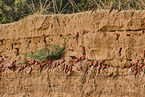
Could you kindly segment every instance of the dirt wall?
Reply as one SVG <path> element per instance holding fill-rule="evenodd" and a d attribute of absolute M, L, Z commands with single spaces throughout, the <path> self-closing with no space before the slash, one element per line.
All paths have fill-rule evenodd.
<path fill-rule="evenodd" d="M 133 63 L 145 57 L 143 53 L 145 49 L 145 11 L 139 11 L 122 11 L 118 13 L 115 11 L 109 14 L 107 11 L 98 11 L 94 13 L 87 12 L 83 12 L 74 14 L 63 15 L 36 15 L 30 16 L 22 20 L 13 23 L 0 25 L 0 40 L 2 40 L 0 43 L 0 54 L 4 56 L 8 56 L 7 62 L 5 64 L 10 64 L 13 60 L 22 61 L 26 58 L 28 60 L 32 60 L 28 57 L 23 55 L 16 56 L 15 47 L 19 48 L 21 53 L 30 53 L 34 51 L 39 49 L 44 48 L 45 44 L 43 41 L 43 37 L 45 34 L 46 38 L 47 44 L 61 44 L 64 38 L 66 39 L 65 59 L 69 56 L 75 56 L 79 57 L 82 56 L 82 47 L 85 47 L 87 59 L 96 60 L 100 61 L 105 60 L 106 63 L 110 63 L 114 67 L 110 67 L 107 71 L 102 71 L 101 75 L 97 75 L 96 71 L 91 68 L 86 75 L 83 70 L 79 70 L 80 66 L 79 64 L 87 64 L 88 61 L 80 63 L 73 67 L 74 75 L 72 76 L 67 76 L 61 71 L 60 67 L 54 69 L 46 70 L 42 72 L 38 72 L 36 68 L 32 75 L 27 75 L 27 70 L 21 73 L 15 72 L 10 71 L 2 74 L 1 87 L 0 86 L 2 96 L 35 96 L 68 97 L 80 96 L 84 97 L 88 96 L 92 97 L 101 96 L 130 96 L 143 97 L 145 89 L 145 85 L 144 72 L 137 77 L 139 78 L 135 78 L 134 75 L 130 75 L 129 70 L 122 67 L 129 64 L 131 59 Z M 110 71 L 120 75 L 119 77 L 109 78 L 104 77 L 103 72 L 108 72 Z M 78 43 L 74 37 L 78 31 L 79 34 Z M 87 30 L 85 34 L 83 34 L 83 30 Z M 118 52 L 121 47 L 122 49 L 121 53 Z M 11 44 L 15 45 L 12 50 Z M 117 34 L 119 36 L 117 40 L 116 38 Z M 70 49 L 73 50 L 75 51 L 70 51 Z M 59 36 L 62 35 L 62 37 Z"/>
<path fill-rule="evenodd" d="M 86 49 L 86 56 L 90 59 L 96 59 L 100 60 L 104 59 L 113 60 L 113 62 L 118 62 L 118 60 L 125 60 L 126 58 L 130 59 L 135 60 L 142 58 L 144 56 L 143 53 L 145 46 L 145 36 L 144 32 L 145 28 L 145 11 L 123 11 L 119 13 L 113 12 L 109 14 L 108 12 L 104 11 L 98 11 L 95 13 L 85 12 L 73 14 L 65 15 L 40 15 L 30 16 L 18 22 L 8 24 L 0 25 L 0 38 L 4 43 L 5 44 L 1 45 L 1 50 L 2 54 L 6 54 L 13 55 L 14 51 L 11 51 L 11 44 L 14 43 L 14 47 L 19 47 L 20 49 L 20 53 L 27 52 L 31 52 L 39 47 L 40 47 L 44 46 L 43 39 L 43 35 L 47 35 L 46 39 L 48 44 L 60 43 L 59 42 L 63 39 L 59 37 L 61 33 L 67 40 L 66 39 L 67 43 L 66 49 L 67 53 L 66 57 L 73 53 L 68 51 L 69 48 L 70 49 L 74 49 L 73 55 L 80 56 L 81 52 L 81 48 L 83 45 Z M 79 39 L 78 43 L 76 42 L 74 38 L 77 32 L 79 32 Z M 121 56 L 117 55 L 120 48 L 122 48 L 122 51 Z M 88 31 L 89 32 L 83 35 L 82 36 L 83 31 L 84 30 Z M 120 34 L 118 40 L 116 40 L 116 34 Z M 120 63 L 115 63 L 118 64 L 122 64 Z"/>

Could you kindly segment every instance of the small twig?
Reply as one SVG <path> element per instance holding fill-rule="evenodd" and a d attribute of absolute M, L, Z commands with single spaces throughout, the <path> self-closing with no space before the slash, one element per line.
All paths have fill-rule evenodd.
<path fill-rule="evenodd" d="M 94 0 L 95 3 L 98 7 L 102 9 L 100 5 L 95 1 L 97 0 Z"/>
<path fill-rule="evenodd" d="M 87 6 L 89 2 L 87 1 L 86 5 L 81 9 L 85 9 Z"/>
<path fill-rule="evenodd" d="M 56 13 L 56 9 L 55 6 L 56 8 L 56 4 L 55 0 L 53 0 L 53 7 L 55 15 Z"/>
<path fill-rule="evenodd" d="M 44 9 L 48 1 L 49 0 L 46 0 L 44 4 L 43 9 Z"/>
<path fill-rule="evenodd" d="M 44 9 L 44 10 L 47 9 L 48 9 L 48 8 L 51 4 L 52 2 L 53 4 L 53 0 L 50 2 L 49 3 Z"/>
<path fill-rule="evenodd" d="M 28 2 L 26 2 L 27 6 L 31 9 L 32 12 L 34 12 L 33 7 L 30 6 L 31 5 L 31 2 L 28 0 Z M 28 3 L 29 2 L 29 3 Z"/>
<path fill-rule="evenodd" d="M 100 0 L 100 1 L 102 4 L 105 9 L 106 7 L 102 1 Z"/>
<path fill-rule="evenodd" d="M 60 13 L 62 13 L 66 7 L 69 3 L 67 3 L 63 8 Z"/>
<path fill-rule="evenodd" d="M 62 0 L 60 2 L 59 13 L 61 11 L 62 5 Z"/>
<path fill-rule="evenodd" d="M 74 8 L 79 12 L 81 11 L 74 5 L 72 1 L 68 0 L 71 4 L 73 7 Z M 74 10 L 74 9 L 73 8 L 73 10 Z"/>
<path fill-rule="evenodd" d="M 36 11 L 35 8 L 36 10 L 33 0 L 31 0 L 31 1 L 34 11 Z"/>

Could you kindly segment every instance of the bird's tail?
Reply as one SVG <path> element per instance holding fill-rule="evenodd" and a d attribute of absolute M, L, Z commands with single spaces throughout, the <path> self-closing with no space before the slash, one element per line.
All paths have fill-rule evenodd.
<path fill-rule="evenodd" d="M 111 13 L 113 11 L 111 10 L 108 12 Z"/>
<path fill-rule="evenodd" d="M 118 10 L 117 13 L 121 11 L 122 10 Z"/>

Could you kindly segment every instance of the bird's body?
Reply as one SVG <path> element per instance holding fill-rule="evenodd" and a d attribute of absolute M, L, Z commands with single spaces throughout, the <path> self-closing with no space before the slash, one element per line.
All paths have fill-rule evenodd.
<path fill-rule="evenodd" d="M 52 60 L 50 60 L 49 59 L 48 64 L 52 63 Z"/>
<path fill-rule="evenodd" d="M 55 66 L 56 68 L 57 63 L 54 63 L 53 69 Z"/>
<path fill-rule="evenodd" d="M 3 63 L 4 62 L 4 58 L 3 57 L 0 61 L 0 63 Z"/>
<path fill-rule="evenodd" d="M 136 61 L 135 66 L 138 66 L 138 62 L 137 63 Z"/>
<path fill-rule="evenodd" d="M 95 8 L 93 8 L 91 12 L 91 15 L 95 10 Z"/>
<path fill-rule="evenodd" d="M 106 67 L 106 66 L 105 64 L 103 67 L 103 71 Z"/>
<path fill-rule="evenodd" d="M 5 67 L 4 66 L 3 63 L 0 67 L 1 68 Z"/>
<path fill-rule="evenodd" d="M 122 49 L 123 48 L 120 48 L 118 53 L 121 53 Z"/>
<path fill-rule="evenodd" d="M 65 62 L 65 59 L 63 59 L 61 63 L 61 64 Z"/>
<path fill-rule="evenodd" d="M 144 61 L 143 57 L 141 60 L 142 64 Z"/>
<path fill-rule="evenodd" d="M 98 67 L 98 71 L 100 71 L 100 70 L 102 66 L 103 65 L 99 65 Z"/>
<path fill-rule="evenodd" d="M 36 61 L 34 60 L 33 59 L 32 64 L 35 64 Z"/>
<path fill-rule="evenodd" d="M 31 68 L 33 67 L 30 67 L 29 73 L 30 75 L 33 69 Z"/>
<path fill-rule="evenodd" d="M 132 63 L 130 63 L 129 67 L 132 67 Z"/>
<path fill-rule="evenodd" d="M 79 60 L 80 62 L 82 59 L 82 57 L 80 57 Z"/>
<path fill-rule="evenodd" d="M 121 56 L 121 54 L 122 48 L 120 48 L 118 52 L 119 56 Z"/>
<path fill-rule="evenodd" d="M 75 37 L 77 42 L 78 42 L 79 35 L 78 31 Z"/>
<path fill-rule="evenodd" d="M 110 9 L 109 13 L 111 13 L 114 7 L 112 6 Z"/>
<path fill-rule="evenodd" d="M 22 69 L 22 68 L 21 66 L 18 70 L 19 73 Z"/>
<path fill-rule="evenodd" d="M 46 42 L 46 36 L 43 36 L 43 40 L 45 44 Z"/>
<path fill-rule="evenodd" d="M 13 49 L 13 44 L 11 44 L 11 49 Z"/>
<path fill-rule="evenodd" d="M 121 6 L 118 11 L 117 12 L 117 13 L 121 11 L 121 9 L 122 11 Z"/>
<path fill-rule="evenodd" d="M 16 64 L 16 60 L 12 62 L 10 66 L 8 66 L 9 69 L 15 71 L 16 67 L 15 62 Z"/>
<path fill-rule="evenodd" d="M 42 71 L 42 67 L 40 63 L 39 65 L 39 67 L 40 73 Z"/>
<path fill-rule="evenodd" d="M 51 64 L 49 64 L 48 67 L 49 70 L 51 68 Z"/>
<path fill-rule="evenodd" d="M 60 62 L 57 62 L 57 68 L 60 64 Z"/>
<path fill-rule="evenodd" d="M 111 73 L 110 73 L 106 76 L 108 77 L 112 77 L 113 76 L 113 72 Z"/>
<path fill-rule="evenodd" d="M 82 60 L 85 60 L 85 56 L 84 57 L 83 55 Z"/>
<path fill-rule="evenodd" d="M 135 72 L 134 70 L 135 78 L 138 72 L 138 70 L 135 70 Z"/>
<path fill-rule="evenodd" d="M 15 48 L 16 50 L 16 56 L 20 55 L 19 54 L 19 48 Z"/>
<path fill-rule="evenodd" d="M 93 61 L 91 61 L 90 66 L 93 66 Z"/>
<path fill-rule="evenodd" d="M 141 69 L 144 65 L 143 62 L 140 66 Z"/>
<path fill-rule="evenodd" d="M 65 72 L 69 71 L 68 70 L 68 65 L 65 65 Z"/>
<path fill-rule="evenodd" d="M 119 34 L 116 34 L 116 40 L 118 40 L 119 36 Z"/>
<path fill-rule="evenodd" d="M 131 35 L 129 34 L 125 34 L 129 37 Z"/>
<path fill-rule="evenodd" d="M 46 55 L 49 55 L 50 53 L 50 51 L 48 50 Z"/>
<path fill-rule="evenodd" d="M 85 29 L 82 34 L 83 36 L 86 32 L 86 31 Z"/>
<path fill-rule="evenodd" d="M 3 40 L 1 40 L 1 45 L 3 45 Z"/>
<path fill-rule="evenodd" d="M 2 71 L 3 73 L 5 70 L 5 68 L 3 68 Z"/>
<path fill-rule="evenodd" d="M 86 55 L 85 52 L 85 47 L 82 47 L 82 54 L 85 55 Z"/>
<path fill-rule="evenodd" d="M 65 64 L 63 64 L 62 67 L 62 72 L 65 68 Z"/>
<path fill-rule="evenodd" d="M 85 70 L 86 73 L 88 71 L 88 67 L 86 67 Z"/>
<path fill-rule="evenodd" d="M 98 62 L 97 60 L 94 66 L 97 67 L 98 66 Z"/>
<path fill-rule="evenodd" d="M 24 70 L 25 68 L 26 67 L 22 66 L 21 70 Z"/>
<path fill-rule="evenodd" d="M 68 67 L 71 72 L 72 70 L 72 66 L 70 66 Z"/>
<path fill-rule="evenodd" d="M 77 58 L 75 62 L 75 63 L 79 62 L 79 58 Z"/>

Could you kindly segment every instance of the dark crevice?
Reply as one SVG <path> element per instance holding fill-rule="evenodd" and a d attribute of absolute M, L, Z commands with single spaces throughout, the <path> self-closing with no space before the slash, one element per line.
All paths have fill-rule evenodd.
<path fill-rule="evenodd" d="M 133 30 L 130 29 L 126 30 L 97 30 L 100 32 L 110 32 L 121 31 L 119 32 L 128 31 L 143 31 L 143 33 L 145 29 L 141 29 Z"/>

